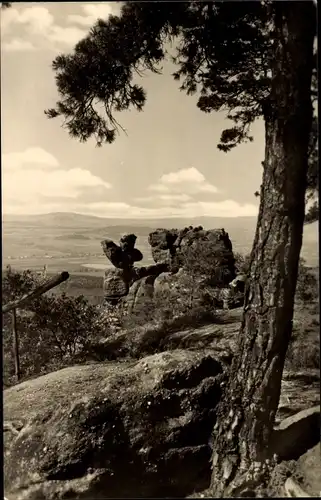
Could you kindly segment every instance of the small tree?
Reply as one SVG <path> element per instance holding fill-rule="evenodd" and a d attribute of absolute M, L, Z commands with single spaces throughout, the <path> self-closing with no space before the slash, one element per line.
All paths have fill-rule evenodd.
<path fill-rule="evenodd" d="M 60 295 L 43 295 L 29 304 L 27 310 L 18 309 L 17 318 L 17 324 L 19 340 L 19 349 L 22 377 L 31 376 L 58 369 L 67 364 L 85 359 L 90 348 L 90 344 L 96 342 L 98 338 L 109 334 L 109 327 L 101 319 L 101 311 L 95 306 L 90 305 L 83 296 L 75 297 L 69 297 L 64 293 Z M 18 272 L 9 270 L 3 277 L 2 281 L 3 299 L 4 303 L 20 298 L 25 294 L 36 288 L 42 280 L 38 275 L 29 271 Z M 7 385 L 12 383 L 14 370 L 12 346 L 11 317 L 6 313 L 3 317 L 3 325 L 4 383 Z"/>

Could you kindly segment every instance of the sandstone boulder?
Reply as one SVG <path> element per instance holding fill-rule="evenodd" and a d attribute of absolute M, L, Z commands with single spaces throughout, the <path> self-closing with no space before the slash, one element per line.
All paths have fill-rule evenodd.
<path fill-rule="evenodd" d="M 220 399 L 225 376 L 220 363 L 207 352 L 195 352 L 178 349 L 150 356 L 137 361 L 114 362 L 70 367 L 20 384 L 4 391 L 4 419 L 7 426 L 19 420 L 19 427 L 6 441 L 4 460 L 5 464 L 5 495 L 16 500 L 24 500 L 65 498 L 74 499 L 185 496 L 197 488 L 204 489 L 209 485 L 211 449 L 208 443 L 216 419 L 215 408 Z"/>
<path fill-rule="evenodd" d="M 121 247 L 123 251 L 129 251 L 134 249 L 137 238 L 137 236 L 136 235 L 131 233 L 132 234 L 125 234 L 121 237 L 120 242 L 120 247 Z"/>
<path fill-rule="evenodd" d="M 106 256 L 109 260 L 116 268 L 123 269 L 127 269 L 133 266 L 135 262 L 141 261 L 143 257 L 142 253 L 138 249 L 134 248 L 136 237 L 135 235 L 124 235 L 121 240 L 119 246 L 115 244 L 112 240 L 107 239 L 102 241 L 101 244 L 104 252 Z"/>
<path fill-rule="evenodd" d="M 126 308 L 128 313 L 138 312 L 148 308 L 149 303 L 152 301 L 154 293 L 154 284 L 156 277 L 152 275 L 140 279 L 134 282 L 129 291 L 128 295 L 126 299 Z"/>
<path fill-rule="evenodd" d="M 296 460 L 308 450 L 316 445 L 320 440 L 320 404 L 312 408 L 304 410 L 281 421 L 274 431 L 272 437 L 270 445 L 272 454 L 277 454 L 280 460 Z"/>
<path fill-rule="evenodd" d="M 140 280 L 146 279 L 135 285 L 128 300 L 129 309 L 134 310 L 137 302 L 135 298 L 139 290 L 143 290 L 148 285 L 148 297 L 152 289 L 155 279 L 164 272 L 174 275 L 182 268 L 188 273 L 188 262 L 199 256 L 200 261 L 213 262 L 213 269 L 218 270 L 220 286 L 225 286 L 235 278 L 235 261 L 232 250 L 232 245 L 228 235 L 223 229 L 206 231 L 200 226 L 194 228 L 190 226 L 181 230 L 173 229 L 159 229 L 149 234 L 148 242 L 151 246 L 153 258 L 156 264 L 152 266 L 142 267 L 134 266 L 135 262 L 141 261 L 143 257 L 142 253 L 135 247 L 137 237 L 133 234 L 126 234 L 122 236 L 118 245 L 108 238 L 100 243 L 106 256 L 117 270 L 107 270 L 104 285 L 105 302 L 116 304 L 121 298 L 127 296 L 132 285 Z M 202 279 L 210 279 L 211 269 L 204 270 Z M 190 252 L 191 247 L 198 254 L 191 257 Z M 144 293 L 140 293 L 142 301 Z"/>
<path fill-rule="evenodd" d="M 196 249 L 199 248 L 204 250 L 208 249 L 211 254 L 211 258 L 215 266 L 222 268 L 224 276 L 224 282 L 226 285 L 235 278 L 235 261 L 232 249 L 232 244 L 227 233 L 222 229 L 205 230 L 201 226 L 194 228 L 190 227 L 182 230 L 173 229 L 169 230 L 165 229 L 158 229 L 150 234 L 148 240 L 152 250 L 152 255 L 155 262 L 167 262 L 178 268 L 184 266 L 186 263 L 188 249 L 191 247 Z"/>
<path fill-rule="evenodd" d="M 107 269 L 105 272 L 105 276 L 103 285 L 105 300 L 116 300 L 127 295 L 129 291 L 129 281 L 124 274 L 123 269 Z"/>
<path fill-rule="evenodd" d="M 176 303 L 185 303 L 187 308 L 194 308 L 201 305 L 203 299 L 202 290 L 202 278 L 199 279 L 198 286 L 196 286 L 197 278 L 192 279 L 182 267 L 176 274 L 166 273 L 162 274 L 155 280 L 154 289 L 154 296 L 157 303 L 162 303 L 164 295 L 168 297 L 169 292 L 172 300 Z M 173 303 L 173 311 L 175 305 Z M 192 289 L 194 293 L 191 293 Z"/>
<path fill-rule="evenodd" d="M 115 269 L 109 269 L 105 271 L 104 292 L 105 303 L 116 305 L 124 297 L 128 295 L 131 286 L 136 282 L 144 278 L 151 277 L 143 282 L 152 285 L 156 277 L 160 274 L 170 270 L 169 263 L 162 262 L 154 265 L 137 267 L 133 264 L 143 259 L 143 255 L 138 249 L 134 248 L 137 237 L 133 234 L 126 234 L 121 237 L 119 246 L 111 240 L 107 239 L 102 241 L 101 244 L 104 252 L 109 261 L 114 265 Z M 141 283 L 134 287 L 129 301 L 133 302 L 132 298 L 136 296 L 136 292 L 140 287 Z"/>
<path fill-rule="evenodd" d="M 321 496 L 321 448 L 320 441 L 317 445 L 310 449 L 303 455 L 302 455 L 298 461 L 298 468 L 304 479 L 303 484 L 304 489 L 308 492 L 309 495 L 317 496 Z"/>

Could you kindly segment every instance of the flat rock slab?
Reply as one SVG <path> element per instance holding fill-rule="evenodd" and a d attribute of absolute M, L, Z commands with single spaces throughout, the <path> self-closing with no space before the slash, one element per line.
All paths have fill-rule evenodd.
<path fill-rule="evenodd" d="M 278 411 L 276 417 L 276 425 L 286 418 L 296 414 L 303 410 L 305 410 L 320 405 L 320 371 L 316 369 L 307 369 L 307 370 L 299 372 L 284 370 L 283 374 L 280 399 Z"/>
<path fill-rule="evenodd" d="M 316 446 L 306 452 L 298 461 L 298 472 L 301 477 L 301 483 L 303 488 L 309 495 L 314 496 L 321 497 L 321 447 L 319 442 Z"/>
<path fill-rule="evenodd" d="M 270 446 L 272 454 L 276 453 L 280 460 L 296 460 L 308 450 L 317 444 L 320 440 L 320 406 L 314 406 L 316 407 L 304 410 L 281 421 L 274 431 L 272 437 Z"/>
<path fill-rule="evenodd" d="M 204 352 L 176 350 L 149 356 L 135 362 L 111 362 L 71 367 L 22 383 L 4 391 L 4 418 L 7 429 L 5 453 L 5 491 L 9 499 L 22 500 L 69 498 L 143 497 L 185 496 L 195 490 L 197 484 L 202 490 L 209 485 L 211 449 L 208 443 L 216 419 L 215 408 L 221 397 L 221 387 L 224 376 L 221 364 L 212 356 Z"/>

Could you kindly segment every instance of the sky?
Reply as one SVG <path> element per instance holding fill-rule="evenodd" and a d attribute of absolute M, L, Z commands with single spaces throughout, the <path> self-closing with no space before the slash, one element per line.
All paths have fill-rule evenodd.
<path fill-rule="evenodd" d="M 256 216 L 258 212 L 258 200 L 253 194 L 260 188 L 262 173 L 261 162 L 264 158 L 264 128 L 262 120 L 258 120 L 252 127 L 253 142 L 239 146 L 229 153 L 220 152 L 217 147 L 222 129 L 231 126 L 224 113 L 203 113 L 196 106 L 197 96 L 188 96 L 179 90 L 179 85 L 171 75 L 176 68 L 169 62 L 163 63 L 163 75 L 148 74 L 139 82 L 147 90 L 147 102 L 142 113 L 131 111 L 119 113 L 117 119 L 127 131 L 127 135 L 121 132 L 113 144 L 97 148 L 93 139 L 84 144 L 70 137 L 59 118 L 48 120 L 43 111 L 54 106 L 58 98 L 51 62 L 60 53 L 71 53 L 75 44 L 85 36 L 98 17 L 105 19 L 111 14 L 118 14 L 120 3 L 16 3 L 11 8 L 1 12 L 1 77 L 2 211 L 6 214 L 36 214 L 54 212 L 74 212 L 112 218 L 198 217 L 203 216 L 223 217 Z"/>

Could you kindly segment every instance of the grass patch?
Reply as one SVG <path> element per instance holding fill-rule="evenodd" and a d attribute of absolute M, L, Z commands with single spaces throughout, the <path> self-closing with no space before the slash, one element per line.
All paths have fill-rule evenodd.
<path fill-rule="evenodd" d="M 318 303 L 306 304 L 299 303 L 295 305 L 293 324 L 293 332 L 291 341 L 287 351 L 286 364 L 286 368 L 294 371 L 320 367 L 320 328 L 319 307 Z"/>

